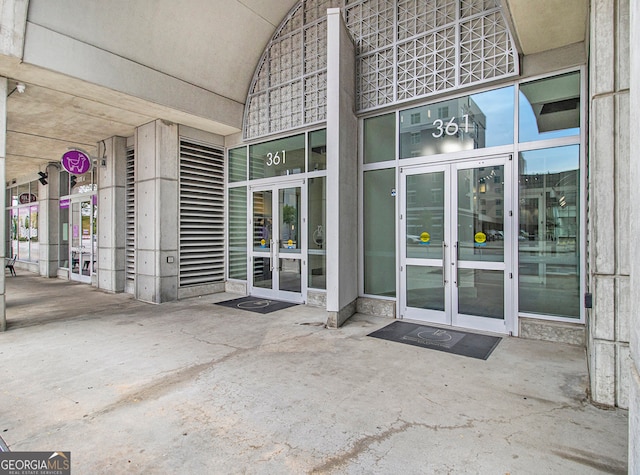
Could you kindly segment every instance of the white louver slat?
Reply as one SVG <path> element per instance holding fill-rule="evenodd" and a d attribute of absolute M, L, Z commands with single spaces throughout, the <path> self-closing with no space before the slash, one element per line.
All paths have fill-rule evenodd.
<path fill-rule="evenodd" d="M 127 285 L 131 287 L 135 280 L 135 149 L 129 148 L 126 155 L 126 178 L 125 193 L 126 205 L 125 209 L 126 217 L 126 234 L 125 253 L 126 277 Z"/>
<path fill-rule="evenodd" d="M 180 145 L 180 244 L 179 283 L 180 287 L 224 282 L 224 155 L 223 150 L 181 138 Z"/>

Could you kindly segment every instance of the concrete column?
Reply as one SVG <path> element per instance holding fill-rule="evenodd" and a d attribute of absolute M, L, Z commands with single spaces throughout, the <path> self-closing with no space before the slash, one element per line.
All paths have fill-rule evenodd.
<path fill-rule="evenodd" d="M 0 0 L 0 54 L 22 59 L 23 55 L 26 24 L 28 5 L 28 0 Z"/>
<path fill-rule="evenodd" d="M 160 120 L 141 126 L 136 131 L 136 185 L 135 198 L 136 222 L 136 299 L 154 303 L 176 300 L 178 296 L 178 257 L 179 211 L 178 198 L 179 152 L 178 126 Z"/>
<path fill-rule="evenodd" d="M 640 474 L 640 313 L 630 311 L 629 322 L 630 345 L 629 378 L 629 459 L 628 474 Z M 629 124 L 640 124 L 640 57 L 637 53 L 630 55 L 630 77 Z M 631 272 L 629 291 L 631 301 L 636 302 L 640 301 L 640 250 L 637 245 L 632 245 L 630 251 L 629 267 Z M 640 183 L 640 134 L 636 133 L 635 128 L 630 140 L 630 182 L 636 184 Z M 633 185 L 630 189 L 629 200 L 631 204 L 630 235 L 635 237 L 640 235 L 640 187 Z M 640 0 L 630 0 L 630 45 L 640 45 Z"/>
<path fill-rule="evenodd" d="M 97 273 L 98 287 L 111 292 L 124 292 L 125 280 L 126 206 L 125 198 L 126 172 L 126 137 L 112 137 L 98 144 L 98 177 L 98 250 Z"/>
<path fill-rule="evenodd" d="M 40 275 L 44 277 L 57 277 L 60 228 L 59 218 L 60 168 L 54 164 L 50 164 L 44 170 L 47 174 L 47 185 L 39 184 L 38 191 L 39 208 L 38 217 L 39 260 L 38 261 Z"/>
<path fill-rule="evenodd" d="M 5 209 L 6 207 L 6 176 L 5 172 L 6 154 L 7 113 L 7 104 L 8 82 L 6 78 L 0 76 L 0 183 L 2 188 L 0 194 L 0 230 L 6 238 L 7 234 Z M 0 331 L 6 331 L 6 326 L 5 272 L 3 268 L 0 278 Z M 5 252 L 5 246 L 0 246 L 0 259 L 4 264 Z"/>
<path fill-rule="evenodd" d="M 338 328 L 355 312 L 358 294 L 358 198 L 357 119 L 355 115 L 355 47 L 338 8 L 329 8 L 328 12 L 327 25 L 328 29 L 327 78 L 327 227 L 326 231 L 327 249 L 327 327 Z"/>
<path fill-rule="evenodd" d="M 589 183 L 589 289 L 593 294 L 593 309 L 587 314 L 591 397 L 597 403 L 628 408 L 631 360 L 629 350 L 631 308 L 630 291 L 630 263 L 628 258 L 631 248 L 630 214 L 634 201 L 628 199 L 631 189 L 630 173 L 631 169 L 629 107 L 629 0 L 591 0 L 590 76 Z"/>

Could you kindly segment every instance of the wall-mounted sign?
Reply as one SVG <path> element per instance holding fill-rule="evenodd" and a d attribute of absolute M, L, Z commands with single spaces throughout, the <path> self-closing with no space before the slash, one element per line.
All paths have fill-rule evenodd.
<path fill-rule="evenodd" d="M 84 175 L 92 169 L 92 161 L 89 155 L 84 151 L 76 149 L 72 149 L 63 154 L 61 159 L 61 163 L 64 169 L 71 174 L 76 175 Z"/>
<path fill-rule="evenodd" d="M 23 193 L 19 195 L 18 200 L 20 204 L 26 204 L 28 203 L 37 201 L 37 198 L 35 194 L 27 193 Z"/>
<path fill-rule="evenodd" d="M 60 199 L 59 203 L 59 207 L 62 209 L 68 209 L 70 205 L 70 200 L 68 199 Z"/>

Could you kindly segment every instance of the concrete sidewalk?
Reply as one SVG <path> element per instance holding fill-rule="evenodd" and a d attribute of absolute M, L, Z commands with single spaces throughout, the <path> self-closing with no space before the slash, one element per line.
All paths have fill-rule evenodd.
<path fill-rule="evenodd" d="M 416 474 L 421 473 L 537 474 L 548 473 L 627 473 L 627 411 L 598 409 L 586 401 L 587 373 L 584 348 L 504 337 L 487 362 L 365 336 L 392 321 L 358 314 L 339 330 L 324 329 L 325 311 L 298 305 L 266 316 L 213 305 L 238 296 L 227 293 L 154 306 L 138 302 L 125 295 L 110 295 L 87 286 L 22 274 L 6 279 L 8 332 L 0 334 L 1 387 L 0 392 L 0 433 L 12 451 L 71 451 L 72 474 L 122 473 L 167 474 L 290 473 Z"/>

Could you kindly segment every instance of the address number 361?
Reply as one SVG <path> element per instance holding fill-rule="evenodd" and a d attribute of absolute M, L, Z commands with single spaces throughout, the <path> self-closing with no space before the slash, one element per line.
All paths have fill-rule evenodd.
<path fill-rule="evenodd" d="M 437 131 L 431 134 L 435 138 L 439 138 L 445 135 L 450 136 L 456 135 L 461 127 L 465 133 L 469 133 L 469 117 L 467 113 L 460 118 L 463 119 L 463 124 L 459 125 L 456 120 L 456 117 L 452 117 L 446 124 L 442 119 L 438 119 L 433 122 L 433 127 L 434 125 Z"/>
<path fill-rule="evenodd" d="M 281 150 L 283 151 L 278 151 L 274 153 L 271 152 L 267 153 L 265 162 L 266 166 L 277 166 L 281 164 L 286 164 L 286 150 Z"/>

